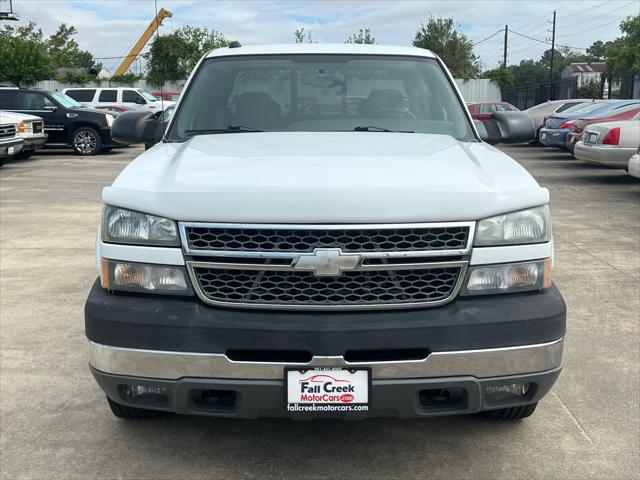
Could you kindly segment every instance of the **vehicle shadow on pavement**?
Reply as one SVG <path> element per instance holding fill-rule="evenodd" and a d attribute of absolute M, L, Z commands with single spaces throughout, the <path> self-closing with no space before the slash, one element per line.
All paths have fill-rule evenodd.
<path fill-rule="evenodd" d="M 204 462 L 217 472 L 235 472 L 226 477 L 261 478 L 415 478 L 421 472 L 411 471 L 411 465 L 428 465 L 430 474 L 437 478 L 451 471 L 451 463 L 463 456 L 465 461 L 476 465 L 488 456 L 489 443 L 510 437 L 523 438 L 527 436 L 527 422 L 492 422 L 479 415 L 462 415 L 443 418 L 431 418 L 407 420 L 389 419 L 368 419 L 359 421 L 327 420 L 300 421 L 283 419 L 234 420 L 199 417 L 169 416 L 150 422 L 121 422 L 117 429 L 137 456 L 155 461 L 165 458 L 179 457 L 183 476 L 185 465 L 192 465 L 195 472 L 207 471 Z M 495 450 L 492 461 L 502 464 Z M 489 442 L 485 448 L 478 448 L 478 443 Z M 172 442 L 171 438 L 180 438 L 180 443 Z"/>

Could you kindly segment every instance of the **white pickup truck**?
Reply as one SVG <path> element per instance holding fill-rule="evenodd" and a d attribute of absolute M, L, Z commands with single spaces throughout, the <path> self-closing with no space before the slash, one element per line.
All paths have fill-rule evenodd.
<path fill-rule="evenodd" d="M 104 207 L 96 245 L 99 274 L 85 305 L 86 334 L 90 343 L 90 368 L 116 417 L 149 418 L 166 412 L 244 418 L 269 416 L 299 418 L 388 416 L 405 418 L 481 412 L 498 420 L 529 417 L 561 373 L 566 305 L 551 279 L 553 248 L 547 193 L 516 161 L 483 141 L 448 70 L 437 56 L 424 49 L 362 45 L 284 45 L 245 47 L 236 45 L 208 53 L 194 70 L 168 126 L 146 112 L 127 112 L 117 116 L 112 133 L 120 142 L 158 143 L 133 161 L 103 193 Z"/>

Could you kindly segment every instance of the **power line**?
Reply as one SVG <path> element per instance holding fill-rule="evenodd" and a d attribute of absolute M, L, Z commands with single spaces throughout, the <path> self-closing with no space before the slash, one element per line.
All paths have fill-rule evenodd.
<path fill-rule="evenodd" d="M 563 28 L 568 28 L 577 25 L 583 24 L 598 19 L 598 17 L 593 18 L 593 17 L 577 22 L 567 25 L 563 25 Z M 606 1 L 601 3 L 589 10 L 589 13 L 593 12 L 593 10 L 597 9 L 606 4 L 611 3 L 612 0 L 608 0 Z M 626 4 L 625 7 L 621 7 L 626 8 Z M 634 3 L 636 2 L 631 2 Z"/>
<path fill-rule="evenodd" d="M 611 25 L 616 24 L 627 18 L 628 15 L 625 16 L 614 21 L 606 23 L 596 27 L 591 27 L 587 29 L 581 31 L 575 32 L 565 33 L 557 36 L 562 37 L 577 35 L 588 32 L 590 32 L 594 30 L 606 27 Z"/>
<path fill-rule="evenodd" d="M 527 38 L 534 41 L 545 44 L 549 45 L 552 43 L 545 40 L 542 40 L 522 34 L 513 30 L 510 30 L 510 32 L 525 38 Z M 564 45 L 557 45 L 558 47 L 562 47 L 579 50 L 587 50 L 587 48 L 585 47 L 579 47 Z"/>
<path fill-rule="evenodd" d="M 475 46 L 481 43 L 494 37 L 498 34 L 504 31 L 504 29 L 500 29 L 491 35 L 479 41 L 472 44 L 472 46 Z"/>

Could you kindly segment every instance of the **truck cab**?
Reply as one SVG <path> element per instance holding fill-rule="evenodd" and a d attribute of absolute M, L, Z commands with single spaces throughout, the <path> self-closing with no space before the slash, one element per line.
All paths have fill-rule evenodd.
<path fill-rule="evenodd" d="M 553 245 L 548 192 L 508 155 L 482 141 L 451 75 L 438 56 L 424 49 L 367 45 L 285 45 L 238 47 L 210 51 L 194 69 L 167 127 L 144 112 L 124 112 L 114 122 L 114 136 L 122 142 L 143 143 L 155 136 L 161 140 L 134 160 L 102 194 L 103 210 L 97 241 L 97 278 L 85 305 L 85 325 L 90 347 L 90 368 L 116 417 L 149 418 L 167 412 L 228 417 L 357 418 L 380 416 L 407 418 L 483 412 L 492 418 L 513 420 L 529 417 L 560 374 L 565 330 L 565 304 L 552 279 Z"/>

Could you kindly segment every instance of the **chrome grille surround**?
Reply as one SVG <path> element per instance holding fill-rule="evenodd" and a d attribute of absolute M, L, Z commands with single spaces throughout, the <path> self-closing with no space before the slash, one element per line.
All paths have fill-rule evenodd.
<path fill-rule="evenodd" d="M 3 124 L 1 125 L 0 126 L 0 137 L 13 137 L 17 134 L 17 129 L 15 124 Z"/>
<path fill-rule="evenodd" d="M 411 224 L 298 225 L 284 224 L 223 224 L 180 222 L 179 227 L 187 268 L 196 293 L 203 302 L 212 305 L 241 308 L 318 310 L 385 309 L 429 307 L 445 304 L 453 300 L 462 286 L 474 237 L 475 222 L 458 222 Z M 329 243 L 327 248 L 297 243 L 295 250 L 278 248 L 268 251 L 253 242 L 254 249 L 244 250 L 194 248 L 188 233 L 196 228 L 238 233 L 248 244 L 252 232 L 279 231 L 290 233 L 305 232 L 301 236 L 313 239 L 318 236 L 307 232 L 317 233 L 336 232 L 349 244 L 350 234 L 361 237 L 363 231 L 396 232 L 386 236 L 398 239 L 405 232 L 427 239 L 430 231 L 450 232 L 460 237 L 464 231 L 464 242 L 454 241 L 456 248 L 442 249 L 438 243 L 433 249 L 399 250 L 390 245 L 388 250 L 345 250 L 341 244 Z M 321 257 L 330 257 L 329 267 L 323 264 Z"/>

